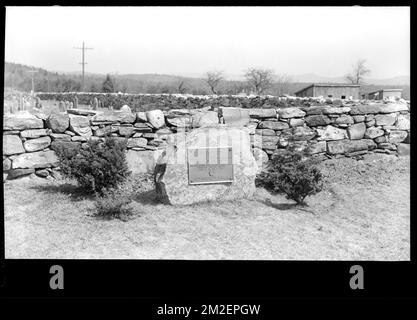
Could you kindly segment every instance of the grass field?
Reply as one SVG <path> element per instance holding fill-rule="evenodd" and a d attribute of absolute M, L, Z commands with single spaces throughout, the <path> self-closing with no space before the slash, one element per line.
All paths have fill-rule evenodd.
<path fill-rule="evenodd" d="M 326 188 L 320 193 L 307 199 L 308 207 L 297 208 L 293 202 L 280 195 L 272 196 L 263 189 L 258 189 L 254 200 L 208 203 L 186 207 L 175 207 L 155 202 L 153 190 L 149 190 L 137 197 L 133 203 L 134 215 L 128 221 L 100 219 L 94 216 L 94 199 L 80 194 L 75 185 L 64 181 L 46 181 L 39 178 L 27 178 L 8 182 L 4 185 L 5 213 L 5 258 L 51 258 L 168 259 L 236 259 L 313 260 L 317 259 L 336 260 L 410 260 L 410 215 L 409 158 L 392 157 L 388 159 L 370 158 L 363 161 L 340 159 L 326 161 L 323 165 L 323 171 L 326 177 Z"/>

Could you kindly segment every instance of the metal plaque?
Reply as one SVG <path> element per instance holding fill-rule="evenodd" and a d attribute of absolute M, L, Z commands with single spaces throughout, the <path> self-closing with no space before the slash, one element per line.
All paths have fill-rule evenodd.
<path fill-rule="evenodd" d="M 232 147 L 225 147 L 221 148 L 213 147 L 207 148 L 189 148 L 187 152 L 188 172 L 189 184 L 203 184 L 226 183 L 233 182 L 233 172 L 232 151 Z"/>

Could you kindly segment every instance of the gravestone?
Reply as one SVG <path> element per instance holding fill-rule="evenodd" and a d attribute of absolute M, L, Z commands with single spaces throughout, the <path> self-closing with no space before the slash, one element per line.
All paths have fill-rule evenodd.
<path fill-rule="evenodd" d="M 99 109 L 98 108 L 98 101 L 97 97 L 94 97 L 93 101 L 93 105 L 92 109 L 95 110 Z"/>
<path fill-rule="evenodd" d="M 73 108 L 77 109 L 78 107 L 78 98 L 76 95 L 74 98 L 74 102 L 73 100 L 74 104 Z"/>
<path fill-rule="evenodd" d="M 36 108 L 42 108 L 41 100 L 38 96 L 37 98 L 36 96 L 35 101 L 36 105 L 35 103 Z"/>
<path fill-rule="evenodd" d="M 59 109 L 60 112 L 64 112 L 65 110 L 65 103 L 63 101 L 59 101 L 58 103 Z"/>
<path fill-rule="evenodd" d="M 189 205 L 195 203 L 210 201 L 225 201 L 252 197 L 255 191 L 255 178 L 258 167 L 251 150 L 249 135 L 249 130 L 246 128 L 230 127 L 226 125 L 220 124 L 199 128 L 187 133 L 183 132 L 177 133 L 174 140 L 158 160 L 155 170 L 155 179 L 156 191 L 160 200 L 173 205 Z"/>

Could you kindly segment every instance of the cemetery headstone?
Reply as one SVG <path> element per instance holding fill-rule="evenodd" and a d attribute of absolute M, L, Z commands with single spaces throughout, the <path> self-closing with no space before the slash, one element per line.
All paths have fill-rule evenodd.
<path fill-rule="evenodd" d="M 59 101 L 58 104 L 59 110 L 60 112 L 64 112 L 65 110 L 65 105 L 63 101 Z"/>
<path fill-rule="evenodd" d="M 36 108 L 42 108 L 41 99 L 38 97 L 35 98 Z"/>
<path fill-rule="evenodd" d="M 78 98 L 75 94 L 74 99 L 73 103 L 74 101 L 74 108 L 77 109 L 78 107 Z"/>
<path fill-rule="evenodd" d="M 93 100 L 93 107 L 92 108 L 93 110 L 97 110 L 98 108 L 98 100 L 96 96 Z"/>

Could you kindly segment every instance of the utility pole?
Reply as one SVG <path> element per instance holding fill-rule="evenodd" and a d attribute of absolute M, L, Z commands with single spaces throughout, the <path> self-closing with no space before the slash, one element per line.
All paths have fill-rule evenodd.
<path fill-rule="evenodd" d="M 31 93 L 33 96 L 34 92 L 34 73 L 38 72 L 32 68 L 32 70 L 26 72 L 33 74 L 32 75 L 32 79 L 31 77 L 32 83 L 32 89 Z"/>
<path fill-rule="evenodd" d="M 84 41 L 82 44 L 82 47 L 75 47 L 72 49 L 78 49 L 82 50 L 82 62 L 79 63 L 82 65 L 82 91 L 86 90 L 85 89 L 85 64 L 88 64 L 85 61 L 85 50 L 91 50 L 95 48 L 89 48 L 85 47 Z"/>

